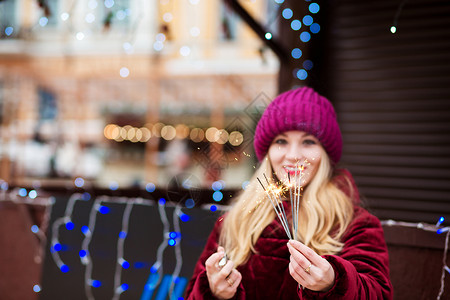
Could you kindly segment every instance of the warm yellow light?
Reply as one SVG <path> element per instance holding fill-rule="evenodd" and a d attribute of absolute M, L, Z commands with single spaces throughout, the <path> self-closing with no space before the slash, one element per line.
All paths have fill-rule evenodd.
<path fill-rule="evenodd" d="M 184 139 L 189 136 L 189 127 L 183 124 L 179 124 L 175 127 L 176 131 L 176 137 L 180 139 Z"/>
<path fill-rule="evenodd" d="M 207 129 L 205 135 L 206 135 L 206 139 L 210 142 L 216 142 L 216 133 L 218 130 L 218 129 L 214 127 L 211 127 Z"/>
<path fill-rule="evenodd" d="M 128 127 L 127 134 L 127 139 L 131 141 L 135 138 L 136 133 L 136 129 L 134 127 L 130 127 L 129 129 Z"/>
<path fill-rule="evenodd" d="M 152 128 L 152 132 L 153 136 L 157 137 L 161 137 L 161 131 L 162 129 L 165 125 L 162 123 L 157 123 L 155 124 L 154 124 Z"/>
<path fill-rule="evenodd" d="M 146 142 L 151 138 L 151 134 L 150 130 L 146 127 L 141 127 L 140 130 L 142 134 L 142 137 L 138 140 L 141 142 Z"/>
<path fill-rule="evenodd" d="M 223 129 L 216 131 L 215 137 L 214 137 L 216 142 L 220 144 L 224 144 L 228 141 L 229 135 L 227 131 Z"/>
<path fill-rule="evenodd" d="M 166 140 L 171 140 L 175 138 L 176 134 L 176 130 L 173 126 L 169 125 L 165 125 L 161 130 L 161 137 L 165 139 Z"/>
<path fill-rule="evenodd" d="M 199 128 L 195 128 L 191 130 L 190 135 L 190 139 L 195 142 L 197 143 L 202 142 L 205 136 L 205 134 L 203 130 Z"/>
<path fill-rule="evenodd" d="M 108 139 L 113 139 L 113 132 L 116 127 L 117 129 L 117 125 L 113 124 L 109 124 L 105 126 L 104 131 L 104 136 Z"/>
<path fill-rule="evenodd" d="M 244 139 L 243 134 L 237 131 L 232 131 L 229 136 L 229 140 L 230 144 L 234 146 L 238 146 L 241 145 Z"/>

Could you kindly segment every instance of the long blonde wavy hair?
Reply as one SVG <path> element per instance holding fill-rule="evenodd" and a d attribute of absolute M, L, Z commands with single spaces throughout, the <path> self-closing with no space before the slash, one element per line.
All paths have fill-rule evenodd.
<path fill-rule="evenodd" d="M 342 250 L 343 244 L 340 240 L 353 218 L 353 204 L 351 199 L 352 195 L 346 195 L 333 181 L 333 169 L 326 153 L 322 148 L 322 158 L 316 174 L 305 188 L 300 205 L 299 222 L 297 238 L 320 255 L 329 254 L 337 254 Z M 276 216 L 272 205 L 256 178 L 263 178 L 263 174 L 272 174 L 272 168 L 267 155 L 253 176 L 245 190 L 241 193 L 224 219 L 219 240 L 219 244 L 224 247 L 229 258 L 238 266 L 245 263 L 252 253 L 256 253 L 254 246 L 265 227 L 273 221 Z M 352 188 L 351 183 L 348 188 Z"/>

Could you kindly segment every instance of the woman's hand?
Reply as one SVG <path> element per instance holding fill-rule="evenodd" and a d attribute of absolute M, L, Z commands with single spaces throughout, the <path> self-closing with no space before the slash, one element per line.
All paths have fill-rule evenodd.
<path fill-rule="evenodd" d="M 234 263 L 229 259 L 223 267 L 219 267 L 219 261 L 225 256 L 225 252 L 223 247 L 218 247 L 218 251 L 210 256 L 205 263 L 206 271 L 210 288 L 214 296 L 220 299 L 229 299 L 234 296 L 241 281 L 242 277 L 241 273 L 234 268 Z"/>
<path fill-rule="evenodd" d="M 330 263 L 301 242 L 290 240 L 288 243 L 288 248 L 291 255 L 290 258 L 289 270 L 291 275 L 298 283 L 304 287 L 314 291 L 321 291 L 325 292 L 331 289 L 334 283 L 335 277 L 334 270 Z"/>

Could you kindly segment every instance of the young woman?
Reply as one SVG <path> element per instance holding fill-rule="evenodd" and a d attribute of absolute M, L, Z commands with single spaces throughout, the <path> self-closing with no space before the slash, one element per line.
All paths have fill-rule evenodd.
<path fill-rule="evenodd" d="M 359 205 L 359 196 L 350 173 L 336 168 L 342 152 L 342 139 L 334 110 L 330 102 L 310 88 L 304 87 L 280 94 L 266 109 L 257 126 L 254 139 L 255 152 L 261 164 L 245 190 L 237 199 L 228 213 L 218 219 L 197 264 L 186 291 L 186 299 L 391 299 L 393 294 L 389 276 L 388 253 L 380 221 Z M 258 180 L 266 176 L 286 186 L 299 173 L 299 164 L 304 168 L 301 179 L 303 189 L 298 218 L 297 240 L 289 240 L 272 205 Z M 291 225 L 292 217 L 288 191 L 282 202 Z"/>

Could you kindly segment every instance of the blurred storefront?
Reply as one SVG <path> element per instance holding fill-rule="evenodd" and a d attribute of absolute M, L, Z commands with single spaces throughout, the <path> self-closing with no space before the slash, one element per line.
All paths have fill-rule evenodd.
<path fill-rule="evenodd" d="M 277 91 L 278 60 L 222 1 L 132 1 L 80 1 L 73 4 L 63 1 L 31 1 L 23 0 L 2 3 L 1 18 L 4 24 L 0 44 L 0 81 L 1 133 L 0 138 L 1 178 L 16 186 L 68 185 L 79 177 L 88 184 L 111 188 L 135 186 L 144 186 L 149 182 L 166 186 L 172 177 L 181 172 L 189 172 L 196 181 L 190 184 L 209 185 L 214 181 L 224 180 L 228 187 L 239 187 L 248 177 L 255 162 L 252 152 L 251 136 L 258 107 L 268 103 Z M 260 18 L 267 18 L 276 8 L 276 2 L 247 1 L 246 8 Z"/>

